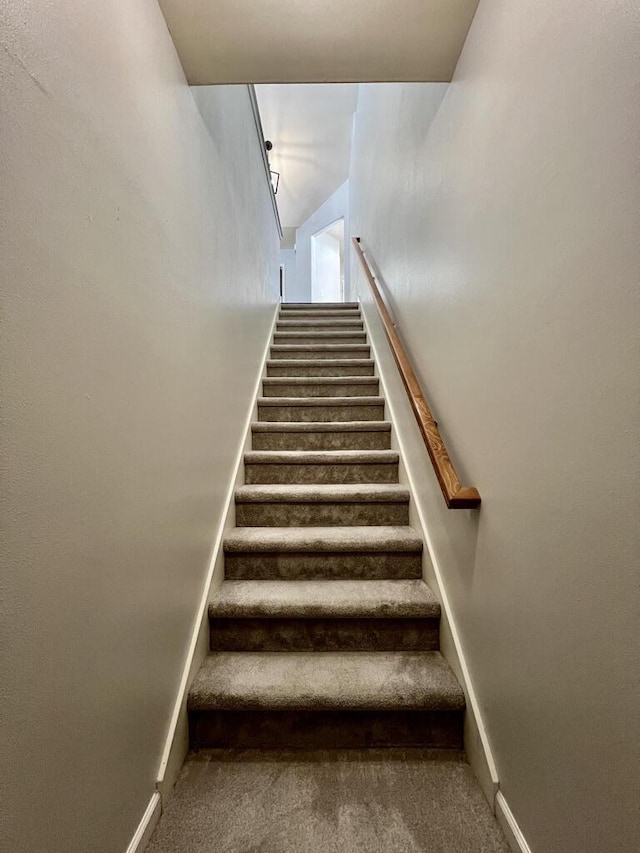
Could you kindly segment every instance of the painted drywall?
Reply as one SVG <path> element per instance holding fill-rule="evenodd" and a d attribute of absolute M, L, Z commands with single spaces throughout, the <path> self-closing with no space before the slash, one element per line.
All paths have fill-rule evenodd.
<path fill-rule="evenodd" d="M 324 232 L 312 238 L 312 302 L 342 302 L 342 294 L 340 244 L 337 238 L 328 232 Z"/>
<path fill-rule="evenodd" d="M 282 232 L 283 232 L 282 237 L 280 243 L 280 248 L 283 250 L 295 249 L 296 228 L 292 227 L 283 227 Z"/>
<path fill-rule="evenodd" d="M 258 3 L 251 0 L 159 0 L 188 78 L 193 84 L 248 83 L 320 83 L 398 80 L 442 81 L 450 79 L 479 0 L 396 0 L 392 3 L 367 0 L 284 0 Z"/>
<path fill-rule="evenodd" d="M 638 847 L 638 723 L 639 489 L 638 347 L 640 243 L 640 181 L 637 141 L 640 136 L 639 6 L 630 3 L 481 1 L 453 80 L 433 119 L 435 91 L 418 87 L 361 87 L 350 176 L 352 229 L 369 249 L 462 480 L 479 488 L 483 501 L 481 511 L 447 512 L 427 461 L 416 476 L 435 556 L 442 571 L 498 766 L 501 790 L 534 853 L 632 852 Z M 367 293 L 358 271 L 358 289 Z"/>
<path fill-rule="evenodd" d="M 340 219 L 344 220 L 345 241 L 350 233 L 349 206 L 349 182 L 346 181 L 316 210 L 296 232 L 296 273 L 295 290 L 291 290 L 287 295 L 287 301 L 298 302 L 312 302 L 311 289 L 311 239 L 313 235 L 326 228 Z M 345 300 L 348 301 L 350 290 L 350 268 L 347 264 L 344 272 L 345 282 Z"/>
<path fill-rule="evenodd" d="M 208 113 L 209 133 L 188 88 L 161 13 L 155 1 L 48 4 L 11 0 L 2 6 L 0 66 L 2 101 L 0 160 L 3 222 L 0 262 L 3 290 L 2 379 L 4 414 L 2 433 L 3 483 L 2 628 L 0 689 L 3 847 L 16 853 L 124 852 L 150 800 L 197 607 L 276 300 L 278 239 L 246 87 L 219 89 Z"/>
<path fill-rule="evenodd" d="M 296 274 L 296 255 L 295 248 L 290 249 L 281 249 L 279 255 L 279 260 L 280 264 L 284 269 L 284 288 L 283 301 L 288 301 L 287 293 L 290 287 L 295 288 Z"/>

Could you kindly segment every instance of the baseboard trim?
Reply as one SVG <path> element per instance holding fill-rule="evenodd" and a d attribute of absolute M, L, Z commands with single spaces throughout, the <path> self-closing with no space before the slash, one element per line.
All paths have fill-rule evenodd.
<path fill-rule="evenodd" d="M 152 796 L 140 822 L 127 848 L 126 853 L 142 853 L 147 845 L 156 826 L 161 814 L 161 795 L 156 791 Z"/>
<path fill-rule="evenodd" d="M 206 627 L 208 605 L 217 567 L 222 559 L 222 541 L 234 507 L 233 499 L 244 456 L 250 436 L 251 424 L 256 416 L 257 399 L 264 373 L 275 326 L 277 321 L 280 304 L 277 302 L 247 413 L 232 471 L 232 475 L 217 529 L 199 604 L 193 622 L 190 641 L 167 733 L 156 780 L 156 787 L 164 797 L 174 785 L 188 750 L 188 739 L 186 715 L 186 700 L 193 673 L 194 665 L 199 663 L 196 658 L 203 641 L 203 623 Z"/>
<path fill-rule="evenodd" d="M 416 497 L 418 493 L 412 471 L 405 461 L 408 457 L 398 425 L 401 421 L 394 408 L 393 395 L 388 393 L 387 378 L 383 372 L 384 359 L 380 358 L 377 336 L 373 334 L 362 302 L 357 284 L 354 285 L 360 302 L 364 325 L 378 370 L 382 392 L 394 426 L 394 433 L 403 467 L 413 499 L 414 505 L 438 587 L 443 613 L 443 621 L 453 646 L 449 653 L 455 654 L 457 674 L 461 681 L 467 701 L 467 718 L 465 722 L 465 747 L 469 762 L 491 807 L 495 812 L 495 799 L 499 789 L 499 779 L 496 765 L 467 663 L 459 633 L 448 596 L 443 572 L 440 568 L 421 503 Z"/>
<path fill-rule="evenodd" d="M 532 853 L 531 849 L 528 844 L 502 792 L 498 791 L 496 798 L 496 806 L 495 813 L 499 824 L 513 852 L 514 853 Z"/>

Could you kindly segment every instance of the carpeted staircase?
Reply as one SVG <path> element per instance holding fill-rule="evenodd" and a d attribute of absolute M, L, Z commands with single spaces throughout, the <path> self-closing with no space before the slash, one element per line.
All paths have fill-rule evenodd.
<path fill-rule="evenodd" d="M 409 490 L 399 485 L 399 454 L 391 449 L 391 434 L 358 304 L 282 305 L 258 405 L 258 422 L 252 426 L 252 449 L 245 457 L 245 485 L 236 490 L 236 527 L 225 540 L 225 581 L 210 606 L 211 651 L 190 689 L 188 704 L 192 748 L 232 747 L 253 748 L 437 747 L 461 749 L 464 694 L 439 650 L 440 605 L 422 578 L 422 540 L 409 525 Z"/>

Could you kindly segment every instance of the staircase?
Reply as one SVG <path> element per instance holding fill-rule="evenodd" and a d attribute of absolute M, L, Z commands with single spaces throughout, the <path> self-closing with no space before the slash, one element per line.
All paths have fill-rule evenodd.
<path fill-rule="evenodd" d="M 252 425 L 252 450 L 245 455 L 245 485 L 236 490 L 236 528 L 225 539 L 225 580 L 210 607 L 210 652 L 191 687 L 188 702 L 191 748 L 278 748 L 433 747 L 461 750 L 465 695 L 439 651 L 440 605 L 422 578 L 422 540 L 409 525 L 409 490 L 399 485 L 399 456 L 391 447 L 391 430 L 358 304 L 282 305 L 258 405 L 258 422 Z"/>

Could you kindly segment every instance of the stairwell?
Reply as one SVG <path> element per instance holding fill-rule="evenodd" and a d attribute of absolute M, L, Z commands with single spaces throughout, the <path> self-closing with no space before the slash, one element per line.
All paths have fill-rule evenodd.
<path fill-rule="evenodd" d="M 252 449 L 245 456 L 245 484 L 236 490 L 236 527 L 224 540 L 225 578 L 210 606 L 210 652 L 190 688 L 188 703 L 191 749 L 197 751 L 188 763 L 150 848 L 155 851 L 203 850 L 222 832 L 226 850 L 507 850 L 463 756 L 464 693 L 439 650 L 440 604 L 422 578 L 422 540 L 409 525 L 410 492 L 399 484 L 399 454 L 391 448 L 392 425 L 385 417 L 385 408 L 358 303 L 338 304 L 284 304 L 280 310 L 252 432 Z M 244 804 L 255 795 L 276 797 L 281 778 L 251 776 L 262 761 L 284 763 L 297 786 L 334 786 L 337 799 L 320 829 L 312 804 L 299 803 L 290 818 L 316 827 L 300 846 L 273 827 L 265 836 L 265 816 L 253 815 L 262 843 L 249 847 L 229 821 L 228 773 L 250 772 L 250 778 L 235 775 L 231 788 Z M 368 830 L 351 821 L 342 840 L 325 829 L 353 797 L 353 785 L 364 802 L 379 800 L 377 816 L 367 816 Z M 405 834 L 382 842 L 391 813 L 407 810 L 407 799 L 418 807 L 414 818 L 402 817 Z M 226 804 L 214 814 L 203 805 L 210 796 Z M 357 773 L 346 791 L 344 773 Z M 283 808 L 271 802 L 268 812 Z"/>

